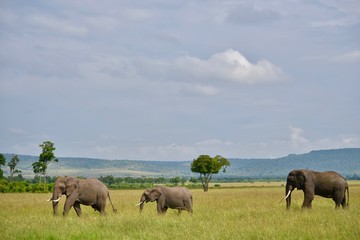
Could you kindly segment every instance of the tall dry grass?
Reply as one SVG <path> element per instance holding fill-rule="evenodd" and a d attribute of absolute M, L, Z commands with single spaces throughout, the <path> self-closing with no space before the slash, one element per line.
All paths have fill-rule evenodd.
<path fill-rule="evenodd" d="M 225 188 L 211 189 L 206 193 L 200 190 L 192 190 L 194 199 L 194 212 L 192 216 L 185 211 L 178 217 L 177 211 L 169 209 L 165 216 L 157 216 L 155 203 L 145 204 L 143 213 L 139 215 L 139 208 L 134 206 L 139 200 L 142 190 L 123 190 L 111 191 L 112 201 L 120 213 L 113 214 L 109 205 L 107 206 L 108 216 L 102 217 L 90 207 L 83 206 L 83 218 L 78 218 L 72 209 L 67 218 L 52 216 L 52 210 L 51 203 L 44 201 L 51 196 L 47 194 L 0 194 L 1 209 L 0 214 L 0 238 L 5 239 L 360 239 L 360 185 L 357 183 L 350 186 L 350 208 L 346 210 L 335 210 L 333 200 L 315 197 L 312 210 L 301 210 L 303 196 L 302 192 L 294 192 L 291 210 L 285 211 L 285 202 L 279 203 L 285 192 L 284 187 L 271 185 L 263 188 L 261 184 L 253 187 L 239 188 Z M 60 206 L 65 202 L 61 199 Z"/>

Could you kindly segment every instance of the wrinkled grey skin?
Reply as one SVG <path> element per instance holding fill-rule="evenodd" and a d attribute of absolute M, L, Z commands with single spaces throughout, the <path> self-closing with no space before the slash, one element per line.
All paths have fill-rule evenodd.
<path fill-rule="evenodd" d="M 65 217 L 68 213 L 71 207 L 73 207 L 79 217 L 82 215 L 80 204 L 91 206 L 95 211 L 99 211 L 101 215 L 106 215 L 105 209 L 107 197 L 109 199 L 115 214 L 117 211 L 114 207 L 111 201 L 108 189 L 102 182 L 97 179 L 80 179 L 72 177 L 60 177 L 55 181 L 54 188 L 52 198 L 48 200 L 53 202 L 53 211 L 54 215 L 58 215 L 58 200 L 63 194 L 66 195 L 66 201 L 65 201 L 63 214 Z"/>
<path fill-rule="evenodd" d="M 193 212 L 192 205 L 193 201 L 191 192 L 187 188 L 181 187 L 166 187 L 160 186 L 158 187 L 145 189 L 140 199 L 140 213 L 143 209 L 144 203 L 157 201 L 157 212 L 160 214 L 165 214 L 168 208 L 174 209 L 178 209 L 178 213 L 179 215 L 183 209 L 191 213 Z"/>
<path fill-rule="evenodd" d="M 293 170 L 288 174 L 286 186 L 285 191 L 285 195 L 289 194 L 286 200 L 286 208 L 289 209 L 291 205 L 291 192 L 296 188 L 304 192 L 304 200 L 301 208 L 310 208 L 315 195 L 318 195 L 327 198 L 332 198 L 335 203 L 335 208 L 339 208 L 341 203 L 343 208 L 348 206 L 349 202 L 346 203 L 346 197 L 345 192 L 346 190 L 349 199 L 349 194 L 348 185 L 344 177 L 337 173 L 332 171 L 322 172 L 318 172 L 310 170 Z"/>

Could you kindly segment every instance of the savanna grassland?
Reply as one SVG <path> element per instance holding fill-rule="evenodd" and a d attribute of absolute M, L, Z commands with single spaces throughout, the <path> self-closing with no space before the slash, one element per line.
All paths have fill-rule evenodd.
<path fill-rule="evenodd" d="M 116 214 L 112 213 L 110 204 L 107 205 L 108 216 L 102 217 L 90 207 L 82 206 L 83 216 L 79 219 L 72 209 L 67 218 L 61 216 L 53 217 L 51 203 L 45 201 L 52 194 L 34 193 L 12 193 L 0 194 L 1 209 L 0 214 L 0 239 L 360 239 L 360 182 L 350 182 L 350 208 L 345 210 L 335 210 L 333 200 L 319 197 L 314 198 L 312 210 L 300 210 L 304 194 L 300 191 L 293 191 L 292 207 L 289 211 L 285 211 L 285 201 L 279 202 L 284 196 L 284 187 L 279 183 L 263 183 L 226 185 L 226 187 L 212 188 L 206 193 L 199 189 L 192 190 L 194 201 L 194 212 L 192 216 L 185 211 L 179 217 L 176 210 L 169 209 L 165 216 L 157 216 L 155 203 L 145 204 L 143 213 L 139 215 L 139 208 L 134 206 L 139 200 L 142 190 L 111 190 L 111 199 L 120 213 Z M 65 196 L 59 201 L 62 208 Z"/>

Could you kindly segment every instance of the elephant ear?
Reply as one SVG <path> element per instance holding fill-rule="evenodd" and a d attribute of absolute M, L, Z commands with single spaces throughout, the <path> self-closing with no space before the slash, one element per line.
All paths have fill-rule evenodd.
<path fill-rule="evenodd" d="M 153 189 L 150 193 L 149 195 L 150 199 L 151 202 L 155 201 L 155 200 L 160 198 L 161 194 L 161 192 L 157 189 Z"/>
<path fill-rule="evenodd" d="M 288 175 L 287 179 L 288 181 L 293 182 L 295 181 L 296 172 L 295 171 L 291 171 Z"/>
<path fill-rule="evenodd" d="M 70 196 L 74 191 L 75 190 L 78 188 L 78 183 L 79 183 L 78 179 L 72 177 L 70 178 L 66 181 L 66 196 Z"/>
<path fill-rule="evenodd" d="M 298 171 L 297 176 L 296 174 L 297 181 L 299 185 L 299 187 L 297 188 L 301 189 L 303 188 L 307 179 L 305 171 Z"/>

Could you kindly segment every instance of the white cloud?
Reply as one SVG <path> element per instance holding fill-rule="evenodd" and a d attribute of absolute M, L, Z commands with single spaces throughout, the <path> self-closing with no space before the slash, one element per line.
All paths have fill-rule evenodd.
<path fill-rule="evenodd" d="M 182 81 L 199 82 L 210 81 L 214 82 L 227 81 L 238 83 L 244 83 L 251 84 L 283 80 L 285 76 L 281 68 L 264 59 L 259 61 L 255 64 L 248 61 L 244 55 L 237 51 L 232 49 L 229 49 L 223 52 L 213 54 L 209 59 L 205 60 L 192 56 L 182 56 L 169 61 L 163 60 L 145 60 L 137 61 L 138 66 L 137 67 L 143 75 L 161 77 L 167 79 Z"/>
<path fill-rule="evenodd" d="M 284 77 L 281 68 L 274 65 L 266 60 L 261 60 L 254 64 L 248 61 L 244 55 L 239 52 L 232 49 L 229 49 L 223 52 L 213 54 L 208 60 L 204 60 L 194 57 L 186 56 L 177 58 L 174 62 L 175 68 L 179 71 L 185 72 L 191 76 L 197 78 L 206 79 L 225 80 L 240 83 L 245 83 L 252 84 L 250 83 L 268 82 L 280 80 Z"/>
<path fill-rule="evenodd" d="M 303 135 L 304 133 L 303 129 L 295 127 L 289 126 L 289 128 L 291 131 L 291 137 L 290 141 L 292 146 L 295 147 L 300 147 L 304 145 L 309 143 L 309 139 L 308 141 Z"/>
<path fill-rule="evenodd" d="M 342 138 L 341 141 L 344 145 L 345 144 L 350 147 L 354 147 L 355 145 L 355 147 L 360 145 L 360 140 L 358 138 L 350 137 L 344 137 L 346 138 Z"/>
<path fill-rule="evenodd" d="M 329 139 L 331 138 L 325 138 L 317 140 L 311 143 L 311 146 L 312 150 L 317 149 L 330 149 L 347 148 L 351 148 L 356 147 L 356 148 L 360 146 L 360 139 L 356 137 L 350 136 L 345 136 L 347 137 L 342 136 L 338 136 L 340 137 Z"/>

